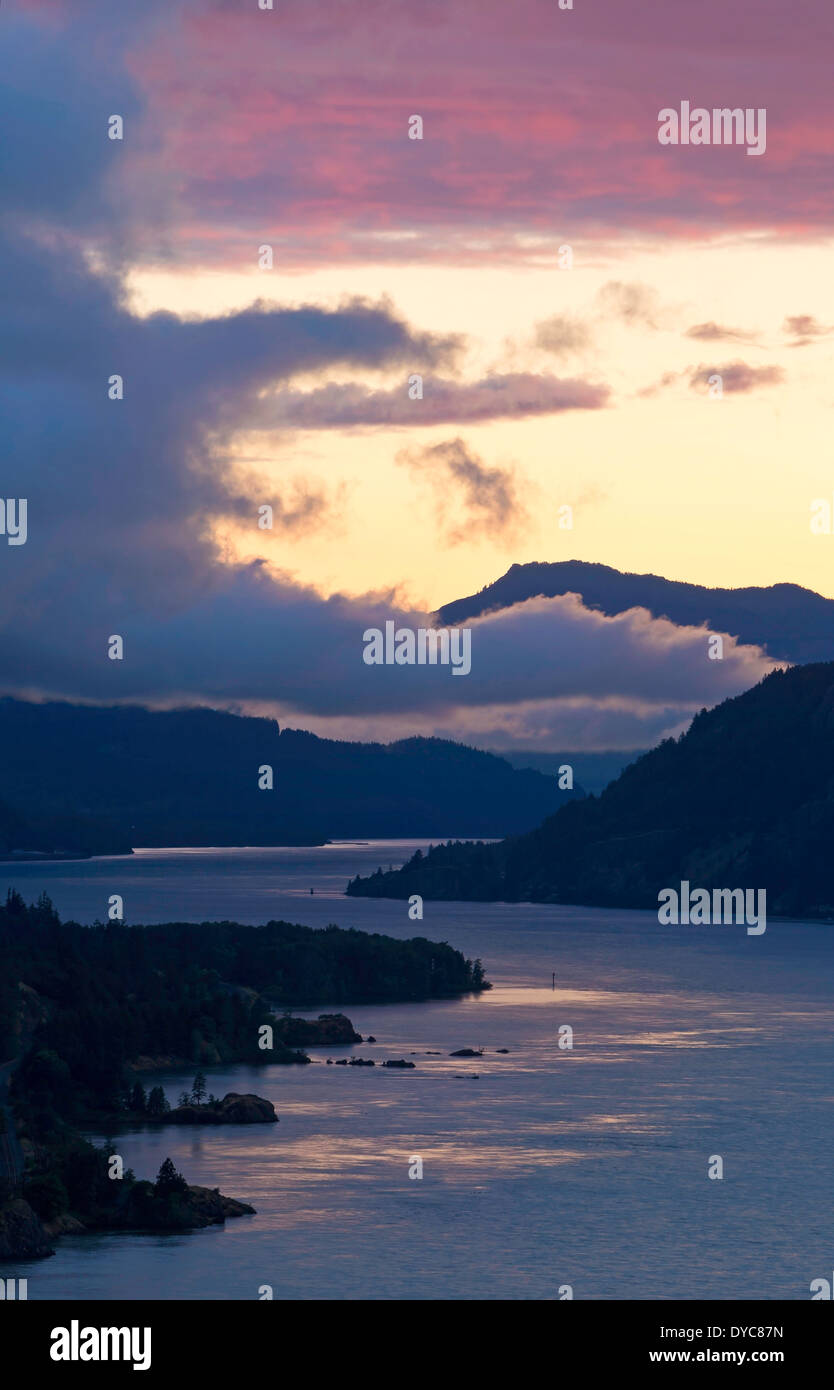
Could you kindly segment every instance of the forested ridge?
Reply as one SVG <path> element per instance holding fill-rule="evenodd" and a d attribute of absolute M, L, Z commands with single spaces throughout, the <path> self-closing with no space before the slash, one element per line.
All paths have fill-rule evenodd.
<path fill-rule="evenodd" d="M 601 794 L 570 803 L 530 833 L 494 844 L 447 843 L 415 856 L 399 871 L 351 881 L 350 894 L 405 898 L 416 892 L 427 898 L 555 902 L 637 908 L 656 907 L 658 890 L 686 879 L 704 888 L 748 886 L 767 890 L 770 913 L 829 916 L 834 910 L 834 662 L 775 671 L 749 691 L 698 715 L 679 740 L 668 739 L 627 767 Z"/>
<path fill-rule="evenodd" d="M 125 853 L 136 847 L 319 844 L 337 838 L 423 836 L 442 833 L 496 836 L 527 830 L 581 790 L 560 790 L 557 777 L 513 767 L 502 757 L 441 738 L 407 738 L 388 744 L 325 740 L 305 731 L 280 728 L 274 719 L 248 717 L 207 709 L 153 711 L 131 706 L 105 707 L 0 699 L 0 743 L 4 751 L 0 792 L 0 857 L 33 851 L 79 854 Z M 263 768 L 271 769 L 271 786 L 261 785 Z"/>

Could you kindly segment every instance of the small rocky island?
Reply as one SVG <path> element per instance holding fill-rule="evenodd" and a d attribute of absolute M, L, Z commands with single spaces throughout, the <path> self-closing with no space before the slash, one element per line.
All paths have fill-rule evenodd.
<path fill-rule="evenodd" d="M 278 1123 L 278 1117 L 271 1102 L 253 1094 L 227 1093 L 222 1099 L 200 1104 L 190 1102 L 172 1109 L 163 1115 L 150 1117 L 160 1123 L 187 1125 L 203 1124 L 212 1125 L 237 1124 Z"/>
<path fill-rule="evenodd" d="M 362 1037 L 355 1030 L 350 1020 L 343 1014 L 322 1014 L 315 1020 L 302 1018 L 285 1012 L 274 1024 L 274 1036 L 284 1046 L 290 1048 L 301 1048 L 311 1046 L 348 1045 L 362 1042 Z"/>

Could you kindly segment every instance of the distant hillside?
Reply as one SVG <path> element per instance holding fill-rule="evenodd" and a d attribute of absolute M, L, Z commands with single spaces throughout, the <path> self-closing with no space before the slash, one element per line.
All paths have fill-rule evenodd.
<path fill-rule="evenodd" d="M 72 812 L 25 815 L 0 801 L 0 860 L 35 858 L 83 858 L 95 854 L 114 854 L 129 853 L 131 849 L 129 836 L 104 818 Z"/>
<path fill-rule="evenodd" d="M 767 888 L 769 912 L 834 916 L 834 662 L 774 672 L 748 692 L 699 714 L 679 741 L 668 739 L 633 763 L 601 795 L 574 802 L 553 815 L 532 833 L 491 845 L 444 845 L 414 859 L 400 871 L 352 881 L 347 892 L 357 895 L 404 898 L 415 892 L 436 899 L 562 902 L 625 907 L 656 907 L 658 891 L 686 879 L 703 888 Z"/>
<path fill-rule="evenodd" d="M 707 624 L 713 630 L 728 633 L 746 644 L 762 645 L 773 658 L 805 663 L 834 659 L 834 600 L 790 583 L 734 589 L 709 588 L 650 575 L 623 573 L 606 565 L 579 561 L 513 565 L 504 576 L 475 595 L 448 603 L 437 612 L 443 624 L 458 625 L 486 611 L 504 608 L 536 596 L 553 597 L 570 592 L 580 593 L 586 605 L 610 616 L 638 606 L 681 625 Z"/>
<path fill-rule="evenodd" d="M 133 707 L 89 707 L 60 703 L 35 704 L 3 698 L 0 702 L 0 745 L 3 749 L 2 791 L 10 806 L 7 841 L 19 849 L 63 847 L 74 837 L 105 853 L 109 847 L 304 844 L 335 838 L 457 835 L 497 837 L 527 830 L 578 793 L 559 792 L 557 778 L 513 769 L 504 759 L 445 740 L 414 738 L 389 745 L 337 742 L 278 727 L 276 722 L 199 709 L 155 713 Z M 258 789 L 258 769 L 265 764 L 273 768 L 273 790 Z M 52 826 L 51 836 L 41 832 L 30 845 L 27 824 Z"/>
<path fill-rule="evenodd" d="M 623 768 L 643 755 L 646 750 L 577 751 L 560 753 L 508 750 L 502 754 L 514 768 L 530 768 L 555 777 L 560 766 L 568 765 L 572 767 L 574 783 L 580 784 L 586 793 L 599 793 L 622 772 Z"/>

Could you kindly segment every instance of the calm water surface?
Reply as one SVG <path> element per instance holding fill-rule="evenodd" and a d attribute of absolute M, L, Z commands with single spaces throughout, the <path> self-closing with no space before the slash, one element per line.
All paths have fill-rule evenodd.
<path fill-rule="evenodd" d="M 62 915 L 86 922 L 106 916 L 108 895 L 121 893 L 128 922 L 231 918 L 252 923 L 275 918 L 444 940 L 484 963 L 495 988 L 478 999 L 390 1006 L 344 1006 L 359 1032 L 377 1036 L 378 1044 L 312 1051 L 312 1067 L 210 1068 L 210 1090 L 254 1091 L 274 1101 L 280 1124 L 193 1132 L 174 1127 L 122 1136 L 118 1148 L 140 1177 L 152 1177 L 168 1154 L 189 1179 L 251 1202 L 258 1214 L 188 1235 L 62 1237 L 55 1258 L 22 1266 L 32 1298 L 157 1298 L 256 1299 L 266 1283 L 280 1299 L 555 1299 L 566 1283 L 579 1299 L 808 1299 L 810 1281 L 834 1270 L 832 1120 L 834 1069 L 832 928 L 772 921 L 762 937 L 747 937 L 743 927 L 661 927 L 652 914 L 563 907 L 427 903 L 423 923 L 408 921 L 406 903 L 343 898 L 347 877 L 408 858 L 418 842 L 389 842 L 298 849 L 147 850 L 130 857 L 67 864 L 0 866 L 0 886 L 14 885 L 28 898 L 46 889 Z M 327 1066 L 324 1058 L 354 1054 L 416 1061 L 414 1072 Z M 161 1076 L 171 1100 L 192 1082 L 190 1071 Z M 452 1060 L 447 1053 L 464 1046 L 487 1049 L 478 1061 Z M 724 1180 L 706 1178 L 711 1155 L 723 1156 Z M 559 1050 L 559 1027 L 573 1028 L 574 1050 Z M 408 1179 L 410 1158 L 423 1158 L 423 1181 Z"/>

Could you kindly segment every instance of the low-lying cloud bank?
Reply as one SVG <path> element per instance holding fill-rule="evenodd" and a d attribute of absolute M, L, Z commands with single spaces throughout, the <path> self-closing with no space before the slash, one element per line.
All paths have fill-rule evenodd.
<path fill-rule="evenodd" d="M 322 597 L 255 564 L 218 569 L 210 589 L 175 610 L 119 605 L 118 593 L 95 592 L 91 574 L 82 608 L 74 595 L 54 594 L 38 625 L 7 624 L 3 637 L 5 692 L 99 700 L 138 701 L 150 704 L 193 703 L 271 712 L 282 720 L 347 736 L 400 737 L 420 730 L 504 745 L 543 744 L 581 730 L 600 745 L 638 746 L 684 725 L 695 711 L 748 688 L 776 665 L 757 649 L 724 637 L 722 659 L 710 658 L 710 635 L 703 628 L 682 628 L 637 609 L 611 618 L 585 608 L 577 595 L 535 599 L 470 623 L 471 670 L 457 679 L 450 664 L 366 664 L 369 631 L 415 632 L 432 626 L 429 614 L 402 610 L 388 596 Z M 107 640 L 116 633 L 123 638 L 124 659 L 110 660 Z"/>

